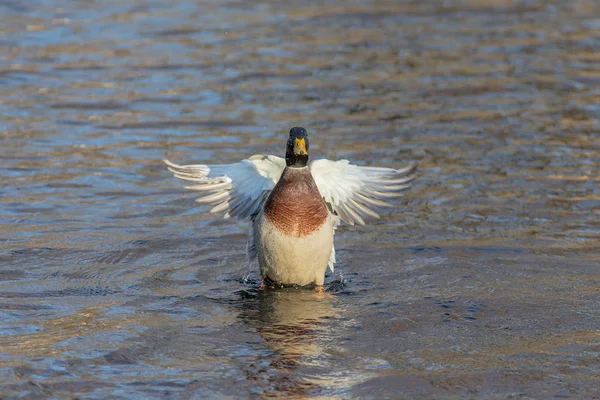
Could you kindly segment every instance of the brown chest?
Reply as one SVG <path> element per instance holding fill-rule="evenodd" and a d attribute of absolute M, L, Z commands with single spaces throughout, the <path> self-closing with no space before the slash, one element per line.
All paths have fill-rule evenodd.
<path fill-rule="evenodd" d="M 308 168 L 298 169 L 286 168 L 277 184 L 266 201 L 264 209 L 264 216 L 280 231 L 287 236 L 304 237 L 310 235 L 321 227 L 328 217 L 328 211 Z"/>

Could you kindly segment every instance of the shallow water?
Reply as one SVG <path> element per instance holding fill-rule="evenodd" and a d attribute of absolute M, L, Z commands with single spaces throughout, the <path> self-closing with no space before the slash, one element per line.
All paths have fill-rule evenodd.
<path fill-rule="evenodd" d="M 600 35 L 600 7 L 596 1 L 420 1 L 352 3 L 332 1 L 255 4 L 247 2 L 67 1 L 14 2 L 0 1 L 0 180 L 0 397 L 59 398 L 239 397 L 406 398 L 600 397 L 600 174 Z M 418 160 L 421 177 L 392 213 L 364 227 L 345 227 L 336 232 L 337 265 L 325 295 L 296 289 L 257 292 L 257 274 L 245 265 L 246 224 L 209 215 L 159 161 L 227 163 L 258 153 L 281 154 L 291 125 L 309 129 L 313 157 L 346 158 L 358 164 L 396 167 Z"/>

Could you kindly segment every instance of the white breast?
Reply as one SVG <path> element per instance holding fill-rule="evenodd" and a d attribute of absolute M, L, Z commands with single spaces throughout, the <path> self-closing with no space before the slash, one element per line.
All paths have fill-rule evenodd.
<path fill-rule="evenodd" d="M 255 244 L 262 276 L 283 284 L 307 285 L 312 283 L 323 285 L 325 272 L 329 261 L 333 246 L 333 217 L 329 215 L 321 227 L 308 236 L 300 237 L 294 237 L 285 235 L 279 230 L 266 218 L 265 219 L 262 211 L 257 217 L 253 226 Z"/>

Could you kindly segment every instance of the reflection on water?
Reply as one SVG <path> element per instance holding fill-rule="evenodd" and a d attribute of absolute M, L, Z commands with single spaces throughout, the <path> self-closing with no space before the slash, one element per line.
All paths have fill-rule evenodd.
<path fill-rule="evenodd" d="M 273 387 L 264 394 L 282 394 L 307 395 L 320 393 L 322 384 L 334 384 L 333 380 L 327 376 L 329 370 L 327 350 L 332 340 L 336 339 L 335 325 L 330 322 L 339 318 L 341 310 L 335 310 L 333 294 L 315 293 L 309 290 L 284 289 L 259 292 L 250 307 L 245 307 L 240 317 L 252 328 L 256 330 L 271 352 L 268 364 L 264 367 L 249 374 L 248 378 L 261 382 L 267 380 Z M 321 372 L 322 376 L 311 376 L 310 372 L 312 366 L 314 374 Z"/>
<path fill-rule="evenodd" d="M 258 3 L 243 1 L 72 1 L 54 0 L 41 2 L 0 1 L 0 301 L 0 397 L 59 398 L 210 398 L 237 397 L 410 398 L 598 397 L 599 277 L 600 144 L 599 3 L 593 0 L 453 1 L 288 2 Z M 344 281 L 321 297 L 310 291 L 288 289 L 259 292 L 244 259 L 247 225 L 209 216 L 165 169 L 160 159 L 226 164 L 257 153 L 281 154 L 290 126 L 306 126 L 316 158 L 348 159 L 358 164 L 396 167 L 418 160 L 421 174 L 415 188 L 381 219 L 363 227 L 339 228 L 335 235 L 339 263 L 327 282 Z"/>

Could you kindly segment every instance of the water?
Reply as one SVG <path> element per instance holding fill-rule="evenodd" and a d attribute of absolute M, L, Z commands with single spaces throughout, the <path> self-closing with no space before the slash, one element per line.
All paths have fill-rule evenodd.
<path fill-rule="evenodd" d="M 0 1 L 0 178 L 0 398 L 169 398 L 228 397 L 413 398 L 600 397 L 599 183 L 600 9 L 596 1 L 509 1 L 299 2 L 256 4 L 248 2 L 70 1 L 13 2 Z M 339 262 L 324 295 L 297 289 L 257 292 L 258 274 L 245 266 L 246 224 L 213 218 L 159 161 L 227 163 L 258 153 L 282 154 L 290 126 L 304 126 L 310 131 L 312 156 L 394 168 L 418 160 L 421 175 L 412 191 L 384 218 L 364 227 L 341 227 L 335 236 Z"/>

